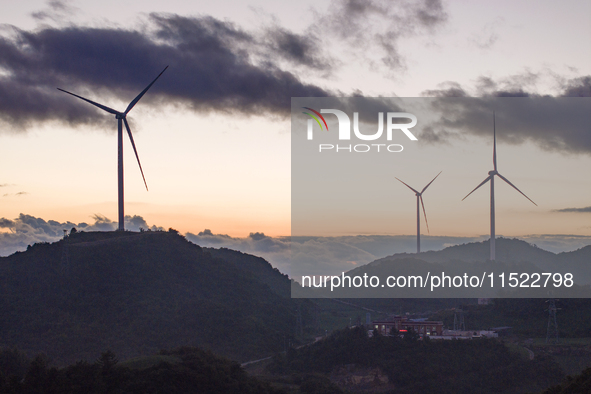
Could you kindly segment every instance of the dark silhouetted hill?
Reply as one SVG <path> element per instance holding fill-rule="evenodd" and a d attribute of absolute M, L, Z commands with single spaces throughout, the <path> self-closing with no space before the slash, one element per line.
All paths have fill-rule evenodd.
<path fill-rule="evenodd" d="M 591 368 L 586 368 L 581 374 L 574 376 L 567 376 L 565 380 L 559 385 L 554 386 L 544 391 L 540 394 L 579 394 L 591 393 Z"/>
<path fill-rule="evenodd" d="M 490 242 L 487 240 L 480 242 L 476 242 L 451 246 L 439 251 L 432 251 L 422 252 L 418 254 L 414 253 L 401 253 L 386 257 L 385 259 L 392 259 L 412 257 L 431 263 L 441 263 L 449 261 L 458 260 L 469 262 L 486 262 L 490 257 Z M 504 262 L 536 261 L 540 264 L 548 264 L 556 261 L 557 255 L 551 252 L 546 251 L 524 241 L 518 239 L 496 238 L 496 260 Z M 564 253 L 567 255 L 574 252 Z"/>
<path fill-rule="evenodd" d="M 517 265 L 529 268 L 537 268 L 543 272 L 571 272 L 584 284 L 591 284 L 591 245 L 574 251 L 555 254 L 518 239 L 498 238 L 496 242 L 496 261 L 492 264 L 504 264 L 510 266 Z M 393 262 L 397 260 L 412 260 L 422 264 L 427 263 L 444 266 L 453 263 L 460 266 L 464 263 L 468 266 L 472 263 L 490 263 L 490 242 L 486 241 L 451 246 L 439 251 L 432 251 L 417 253 L 400 253 L 376 260 L 363 267 L 375 267 Z"/>
<path fill-rule="evenodd" d="M 67 239 L 51 244 L 35 244 L 26 251 L 0 258 L 0 347 L 15 347 L 30 354 L 45 353 L 58 364 L 70 363 L 80 359 L 94 360 L 101 352 L 110 349 L 123 359 L 181 346 L 199 346 L 240 361 L 266 356 L 283 349 L 285 339 L 293 335 L 297 305 L 306 302 L 289 299 L 289 279 L 274 269 L 263 259 L 228 250 L 202 249 L 172 230 L 168 232 L 108 232 L 74 233 Z M 69 259 L 64 259 L 65 241 Z"/>
<path fill-rule="evenodd" d="M 336 332 L 328 337 L 309 346 L 290 350 L 286 356 L 277 355 L 268 367 L 269 371 L 278 375 L 314 373 L 323 374 L 342 389 L 358 392 L 385 392 L 397 394 L 430 393 L 514 393 L 537 392 L 559 382 L 564 376 L 559 366 L 548 357 L 538 355 L 531 361 L 526 355 L 511 350 L 500 341 L 493 339 L 467 340 L 419 340 L 415 332 L 407 332 L 404 337 L 375 335 L 370 338 L 361 326 Z M 359 375 L 364 369 L 368 379 L 364 384 Z M 387 378 L 378 379 L 379 374 Z M 326 392 L 339 392 L 335 390 Z"/>
<path fill-rule="evenodd" d="M 15 351 L 0 351 L 0 393 L 21 394 L 96 394 L 104 393 L 113 394 L 121 393 L 132 394 L 164 393 L 169 394 L 232 394 L 236 393 L 253 394 L 279 394 L 284 392 L 273 388 L 268 384 L 248 375 L 238 363 L 218 357 L 211 353 L 197 348 L 185 347 L 167 351 L 162 351 L 157 355 L 121 362 L 113 352 L 104 352 L 94 363 L 80 362 L 62 368 L 50 367 L 46 357 L 39 355 L 29 362 L 20 355 L 26 370 L 16 370 L 9 368 Z"/>
<path fill-rule="evenodd" d="M 257 279 L 261 282 L 265 284 L 278 295 L 289 298 L 291 297 L 290 290 L 290 281 L 287 275 L 281 273 L 278 269 L 273 267 L 264 259 L 260 257 L 225 248 L 216 249 L 214 248 L 202 248 L 214 257 L 233 263 L 241 270 L 252 273 L 256 273 Z"/>

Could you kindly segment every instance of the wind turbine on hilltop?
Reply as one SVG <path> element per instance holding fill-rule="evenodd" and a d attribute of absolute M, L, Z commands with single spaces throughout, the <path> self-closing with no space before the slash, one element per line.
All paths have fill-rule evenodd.
<path fill-rule="evenodd" d="M 495 258 L 495 212 L 494 189 L 494 179 L 495 175 L 499 177 L 528 199 L 532 203 L 537 206 L 535 202 L 528 197 L 507 179 L 500 174 L 497 170 L 496 147 L 496 134 L 495 115 L 493 111 L 493 163 L 494 169 L 488 172 L 489 176 L 466 196 L 462 200 L 462 201 L 487 182 L 490 181 L 490 260 L 494 262 Z"/>
<path fill-rule="evenodd" d="M 167 65 L 162 72 L 134 99 L 130 103 L 124 112 L 120 112 L 103 105 L 67 91 L 59 88 L 57 89 L 59 90 L 81 99 L 105 111 L 114 115 L 118 122 L 118 218 L 118 231 L 124 231 L 124 185 L 123 180 L 124 176 L 123 169 L 123 139 L 122 124 L 124 123 L 129 137 L 147 190 L 148 189 L 139 158 L 131 131 L 128 123 L 126 119 L 127 115 L 148 90 L 164 72 L 168 67 Z"/>
<path fill-rule="evenodd" d="M 422 195 L 425 191 L 441 173 L 441 171 L 437 176 L 423 188 L 420 192 L 416 190 L 404 182 L 397 178 L 395 178 L 405 185 L 414 192 L 417 198 L 417 253 L 420 253 L 420 209 L 419 202 L 422 207 L 427 227 L 429 233 L 428 224 L 426 214 L 422 197 Z"/>

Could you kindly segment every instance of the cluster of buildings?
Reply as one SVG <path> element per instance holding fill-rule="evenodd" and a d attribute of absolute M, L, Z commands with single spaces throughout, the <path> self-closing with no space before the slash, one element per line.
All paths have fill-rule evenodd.
<path fill-rule="evenodd" d="M 401 335 L 412 330 L 418 334 L 421 338 L 428 337 L 431 339 L 468 339 L 486 337 L 490 338 L 494 337 L 498 337 L 498 333 L 494 330 L 478 330 L 474 331 L 458 330 L 444 330 L 442 321 L 411 320 L 403 316 L 394 316 L 391 320 L 385 321 L 373 321 L 371 324 L 370 336 L 377 332 L 380 335 Z"/>

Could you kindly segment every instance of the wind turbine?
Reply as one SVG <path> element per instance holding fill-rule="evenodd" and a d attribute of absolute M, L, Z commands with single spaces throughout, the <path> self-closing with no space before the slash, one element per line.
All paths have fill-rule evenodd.
<path fill-rule="evenodd" d="M 423 188 L 420 192 L 416 190 L 401 180 L 397 178 L 395 178 L 405 185 L 414 192 L 417 198 L 417 253 L 420 253 L 420 209 L 419 202 L 422 207 L 427 227 L 428 231 L 429 231 L 427 219 L 423 201 L 422 195 L 425 191 L 441 173 L 441 171 L 437 176 Z"/>
<path fill-rule="evenodd" d="M 127 115 L 148 90 L 164 72 L 168 67 L 167 65 L 162 72 L 134 99 L 130 103 L 124 112 L 120 112 L 108 107 L 67 91 L 59 88 L 57 89 L 83 100 L 105 111 L 114 115 L 118 122 L 118 214 L 119 218 L 118 227 L 118 231 L 124 231 L 124 185 L 123 180 L 124 176 L 123 169 L 123 139 L 122 124 L 124 123 L 129 137 L 147 190 L 148 189 L 139 158 L 131 131 L 128 123 L 126 119 Z"/>
<path fill-rule="evenodd" d="M 487 182 L 490 181 L 490 260 L 495 262 L 495 212 L 494 189 L 494 179 L 495 175 L 502 179 L 525 197 L 536 206 L 538 205 L 522 192 L 506 178 L 500 174 L 497 170 L 496 147 L 496 135 L 495 114 L 493 111 L 493 163 L 494 169 L 488 172 L 489 176 L 466 196 L 462 200 L 462 201 Z"/>

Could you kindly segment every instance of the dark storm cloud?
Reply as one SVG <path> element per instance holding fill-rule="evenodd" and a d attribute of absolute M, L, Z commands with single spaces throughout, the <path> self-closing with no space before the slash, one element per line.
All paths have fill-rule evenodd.
<path fill-rule="evenodd" d="M 478 99 L 470 99 L 466 90 L 459 83 L 449 82 L 436 89 L 424 91 L 423 95 L 442 99 L 434 102 L 433 107 L 443 115 L 442 120 L 429 128 L 423 137 L 428 141 L 436 143 L 450 140 L 448 137 L 464 135 L 476 135 L 490 137 L 492 124 L 492 112 L 496 112 L 497 139 L 512 144 L 519 144 L 530 141 L 546 150 L 566 153 L 591 154 L 591 123 L 588 115 L 591 110 L 591 77 L 587 76 L 570 80 L 563 83 L 562 89 L 556 96 L 542 95 L 528 91 L 527 88 L 535 85 L 538 75 L 531 73 L 525 73 L 520 75 L 509 77 L 497 82 L 487 77 L 483 77 L 478 80 L 476 87 L 478 94 L 482 96 Z M 505 100 L 499 98 L 516 98 L 515 100 Z M 520 102 L 517 98 L 529 98 Z M 448 100 L 455 97 L 459 100 Z"/>
<path fill-rule="evenodd" d="M 353 113 L 358 113 L 359 121 L 373 126 L 378 124 L 380 118 L 377 113 L 398 112 L 407 112 L 404 107 L 404 101 L 394 101 L 389 97 L 363 97 L 361 94 L 357 94 L 352 97 L 346 97 L 308 98 L 305 101 L 307 106 L 319 109 L 324 108 L 333 108 L 341 110 L 350 116 L 350 121 L 354 122 Z M 294 100 L 292 110 L 294 114 L 300 113 L 301 109 L 298 105 L 303 102 L 299 99 L 297 103 Z"/>
<path fill-rule="evenodd" d="M 333 67 L 332 62 L 323 52 L 320 47 L 320 39 L 313 34 L 305 35 L 295 34 L 281 27 L 276 26 L 266 31 L 266 39 L 269 43 L 268 46 L 271 50 L 271 54 L 276 55 L 296 65 L 302 65 L 314 69 L 324 71 L 328 71 Z"/>
<path fill-rule="evenodd" d="M 294 75 L 281 69 L 270 61 L 256 63 L 249 54 L 267 45 L 257 41 L 254 36 L 237 28 L 233 24 L 210 17 L 190 18 L 173 15 L 151 14 L 144 31 L 73 26 L 62 28 L 47 27 L 36 31 L 26 31 L 15 28 L 12 36 L 0 37 L 0 117 L 17 128 L 24 129 L 31 123 L 49 120 L 63 121 L 74 125 L 106 122 L 105 113 L 55 89 L 59 87 L 108 105 L 108 99 L 114 97 L 129 102 L 168 64 L 169 69 L 142 100 L 142 105 L 174 104 L 196 111 L 217 111 L 250 113 L 263 112 L 284 115 L 289 114 L 291 96 L 325 96 L 329 93 L 319 87 L 303 83 Z M 300 62 L 313 53 L 313 46 L 302 38 L 285 32 L 277 43 L 277 50 Z"/>
<path fill-rule="evenodd" d="M 591 206 L 587 207 L 581 208 L 566 208 L 562 209 L 554 210 L 554 212 L 558 212 L 575 213 L 591 213 Z"/>
<path fill-rule="evenodd" d="M 562 89 L 564 89 L 562 95 L 564 97 L 591 97 L 591 76 L 582 77 L 573 79 L 566 82 Z"/>
<path fill-rule="evenodd" d="M 259 32 L 248 32 L 231 23 L 206 16 L 187 17 L 171 14 L 150 14 L 139 29 L 99 28 L 74 25 L 55 27 L 45 26 L 29 31 L 10 26 L 0 38 L 0 119 L 16 130 L 25 130 L 33 124 L 48 121 L 64 122 L 73 125 L 112 125 L 108 115 L 88 104 L 55 89 L 59 87 L 120 110 L 148 84 L 168 64 L 169 69 L 142 100 L 141 106 L 161 107 L 163 103 L 199 112 L 238 112 L 244 114 L 263 113 L 288 116 L 290 97 L 324 97 L 330 95 L 344 96 L 341 92 L 330 92 L 318 86 L 305 83 L 286 69 L 303 68 L 328 75 L 337 62 L 330 55 L 327 36 L 336 37 L 361 57 L 370 48 L 377 48 L 384 63 L 397 68 L 403 63 L 397 48 L 398 39 L 429 31 L 441 24 L 448 18 L 439 0 L 406 0 L 395 5 L 386 1 L 367 1 L 349 0 L 333 2 L 326 15 L 320 15 L 310 21 L 310 27 L 304 34 L 296 34 L 280 26 L 269 27 Z M 54 18 L 76 11 L 66 1 L 49 1 L 48 8 L 35 14 L 38 19 Z"/>
<path fill-rule="evenodd" d="M 529 71 L 509 76 L 495 80 L 486 76 L 482 76 L 477 79 L 475 85 L 475 92 L 474 96 L 483 97 L 535 97 L 541 95 L 533 92 L 537 82 L 541 80 L 542 75 Z M 554 96 L 559 97 L 591 97 L 591 76 L 585 76 L 566 80 L 560 82 L 560 91 Z M 435 97 L 465 97 L 472 96 L 459 83 L 452 81 L 448 81 L 438 85 L 437 89 L 426 90 L 422 92 L 422 96 Z M 554 77 L 560 79 L 556 74 Z"/>
<path fill-rule="evenodd" d="M 0 218 L 0 228 L 14 228 L 15 224 L 14 221 L 4 218 Z"/>
<path fill-rule="evenodd" d="M 420 135 L 420 140 L 430 143 L 437 144 L 443 144 L 450 145 L 453 138 L 457 136 L 453 132 L 449 132 L 447 129 L 442 129 L 437 131 L 431 126 L 426 126 L 422 128 Z"/>
<path fill-rule="evenodd" d="M 336 35 L 340 40 L 345 40 L 352 51 L 362 56 L 370 52 L 378 52 L 384 65 L 391 69 L 398 69 L 404 67 L 404 59 L 398 48 L 398 41 L 402 38 L 432 31 L 447 21 L 447 14 L 440 0 L 407 0 L 394 2 L 383 0 L 346 0 L 344 1 L 333 1 L 329 7 L 326 15 L 320 16 L 315 24 L 323 34 Z"/>
<path fill-rule="evenodd" d="M 475 96 L 482 97 L 528 97 L 535 94 L 527 91 L 532 89 L 541 78 L 539 74 L 530 71 L 526 71 L 522 73 L 507 76 L 497 80 L 484 76 L 479 77 L 476 81 L 475 86 Z M 467 97 L 472 96 L 459 83 L 452 81 L 447 81 L 438 85 L 437 89 L 426 90 L 422 92 L 422 96 L 439 97 Z"/>
<path fill-rule="evenodd" d="M 440 0 L 409 0 L 394 2 L 383 0 L 346 0 L 344 1 L 333 1 L 328 10 L 327 15 L 323 17 L 324 23 L 330 23 L 333 32 L 347 38 L 363 39 L 368 36 L 364 32 L 371 32 L 378 19 L 386 24 L 382 33 L 392 33 L 398 35 L 403 35 L 414 33 L 420 29 L 430 29 L 438 26 L 447 20 L 447 15 Z"/>
<path fill-rule="evenodd" d="M 449 97 L 469 97 L 468 93 L 464 90 L 460 84 L 456 82 L 452 82 L 448 81 L 440 84 L 438 89 L 427 90 L 422 92 L 422 96 L 435 97 L 442 97 L 440 98 Z"/>

